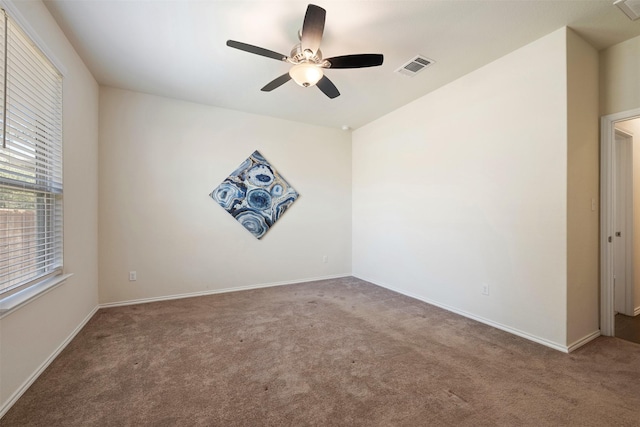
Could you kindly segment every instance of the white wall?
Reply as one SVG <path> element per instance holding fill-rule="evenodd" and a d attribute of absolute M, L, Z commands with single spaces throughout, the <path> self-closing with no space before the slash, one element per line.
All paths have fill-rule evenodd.
<path fill-rule="evenodd" d="M 317 278 L 351 274 L 351 134 L 339 130 L 313 126 L 110 88 L 100 88 L 100 171 L 99 175 L 100 225 L 99 235 L 100 271 L 100 302 L 109 303 L 266 284 L 307 280 Z M 209 197 L 210 192 L 257 148 L 299 193 L 300 197 L 261 240 L 256 239 Z M 137 282 L 129 282 L 127 273 L 132 270 L 137 271 Z M 321 262 L 324 255 L 328 256 L 329 263 Z"/>
<path fill-rule="evenodd" d="M 24 387 L 59 348 L 87 318 L 98 305 L 97 225 L 98 217 L 97 179 L 98 105 L 98 86 L 45 7 L 40 1 L 9 3 L 9 12 L 18 11 L 20 20 L 26 22 L 39 39 L 45 43 L 45 47 L 65 69 L 63 92 L 64 184 L 64 270 L 74 275 L 59 287 L 11 313 L 0 320 L 0 415 L 24 389 Z"/>
<path fill-rule="evenodd" d="M 502 58 L 355 131 L 353 138 L 353 274 L 357 276 L 505 328 L 558 348 L 566 347 L 567 265 L 567 89 L 566 29 L 561 29 Z M 490 284 L 490 296 L 481 296 L 482 284 Z"/>
<path fill-rule="evenodd" d="M 567 30 L 567 73 L 568 125 L 567 144 L 568 158 L 567 181 L 567 343 L 569 347 L 580 344 L 582 339 L 599 334 L 599 149 L 598 54 L 596 50 L 571 30 Z"/>
<path fill-rule="evenodd" d="M 639 36 L 610 47 L 600 52 L 600 115 L 607 115 L 640 108 L 640 61 L 640 36 Z"/>

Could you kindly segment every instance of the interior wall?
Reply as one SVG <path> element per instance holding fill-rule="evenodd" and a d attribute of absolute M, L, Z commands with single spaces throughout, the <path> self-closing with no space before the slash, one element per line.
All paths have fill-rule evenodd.
<path fill-rule="evenodd" d="M 640 62 L 640 36 L 638 36 L 610 47 L 601 51 L 599 55 L 600 69 L 600 115 L 607 115 L 640 108 Z"/>
<path fill-rule="evenodd" d="M 599 152 L 598 55 L 596 50 L 571 30 L 567 30 L 567 67 L 568 131 L 567 148 L 568 152 L 567 189 L 567 341 L 569 347 L 587 337 L 599 334 Z"/>
<path fill-rule="evenodd" d="M 353 132 L 353 271 L 354 275 L 558 348 L 566 348 L 567 216 L 567 136 L 566 29 L 561 29 L 532 43 Z M 489 296 L 482 294 L 484 284 L 489 285 Z M 416 79 L 429 77 L 427 72 Z"/>
<path fill-rule="evenodd" d="M 351 135 L 347 132 L 121 90 L 103 87 L 100 91 L 99 195 L 100 207 L 99 249 L 100 302 L 111 303 L 286 282 L 351 275 Z M 266 158 L 299 193 L 299 198 L 261 240 L 257 239 L 208 196 L 213 189 L 241 164 L 254 150 L 259 150 Z M 137 271 L 137 282 L 128 281 L 128 271 Z"/>
<path fill-rule="evenodd" d="M 617 123 L 615 127 L 633 135 L 633 214 L 633 227 L 634 231 L 633 242 L 634 260 L 633 258 L 634 270 L 634 306 L 636 313 L 640 311 L 640 118 Z"/>
<path fill-rule="evenodd" d="M 98 218 L 97 177 L 98 159 L 98 85 L 44 6 L 40 1 L 7 3 L 7 9 L 20 15 L 15 17 L 21 24 L 26 22 L 30 36 L 35 33 L 38 39 L 45 43 L 44 47 L 64 69 L 63 95 L 64 229 L 64 271 L 74 275 L 60 286 L 12 312 L 0 320 L 0 414 L 50 358 L 87 318 L 98 305 L 97 222 Z"/>

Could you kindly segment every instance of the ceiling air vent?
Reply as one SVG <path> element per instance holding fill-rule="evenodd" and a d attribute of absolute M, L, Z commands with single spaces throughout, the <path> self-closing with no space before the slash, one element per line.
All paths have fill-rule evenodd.
<path fill-rule="evenodd" d="M 434 61 L 423 56 L 418 55 L 395 71 L 401 74 L 412 77 L 434 63 Z"/>
<path fill-rule="evenodd" d="M 640 18 L 640 0 L 617 0 L 613 3 L 624 12 L 631 20 L 635 20 Z"/>

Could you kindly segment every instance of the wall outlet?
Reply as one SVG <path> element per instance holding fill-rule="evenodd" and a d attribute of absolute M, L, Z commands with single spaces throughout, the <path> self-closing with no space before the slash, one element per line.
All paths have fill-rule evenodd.
<path fill-rule="evenodd" d="M 324 263 L 328 263 L 328 256 L 326 255 L 324 255 L 322 259 L 323 264 Z"/>
<path fill-rule="evenodd" d="M 482 295 L 488 296 L 489 294 L 489 285 L 487 284 L 483 284 L 482 287 Z"/>
<path fill-rule="evenodd" d="M 136 281 L 137 279 L 137 272 L 135 271 L 130 271 L 129 274 L 129 281 Z"/>

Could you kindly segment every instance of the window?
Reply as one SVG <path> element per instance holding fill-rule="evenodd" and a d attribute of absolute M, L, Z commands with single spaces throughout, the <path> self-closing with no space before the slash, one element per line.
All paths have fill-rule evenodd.
<path fill-rule="evenodd" d="M 0 8 L 0 300 L 41 282 L 47 278 L 62 273 L 62 197 L 63 193 L 62 176 L 62 76 L 44 55 L 9 16 Z"/>

